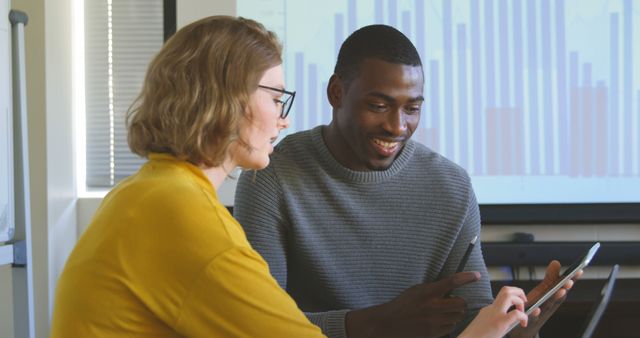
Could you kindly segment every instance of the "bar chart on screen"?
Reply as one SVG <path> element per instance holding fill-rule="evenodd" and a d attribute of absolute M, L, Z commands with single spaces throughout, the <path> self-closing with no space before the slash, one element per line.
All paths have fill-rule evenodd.
<path fill-rule="evenodd" d="M 332 112 L 325 93 L 340 45 L 349 34 L 362 26 L 378 23 L 394 26 L 411 39 L 421 56 L 425 78 L 425 97 L 420 124 L 412 137 L 460 165 L 470 172 L 480 203 L 525 203 L 640 202 L 640 2 L 629 0 L 407 0 L 326 0 L 322 1 L 238 0 L 238 14 L 259 20 L 278 34 L 285 46 L 285 67 L 287 86 L 298 92 L 292 112 L 290 133 L 329 123 Z"/>

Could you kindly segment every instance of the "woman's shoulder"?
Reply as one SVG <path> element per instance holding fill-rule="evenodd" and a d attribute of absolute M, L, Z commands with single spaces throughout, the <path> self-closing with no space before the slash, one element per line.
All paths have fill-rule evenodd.
<path fill-rule="evenodd" d="M 176 241 L 185 242 L 194 247 L 223 249 L 237 245 L 245 245 L 244 233 L 227 209 L 219 200 L 213 187 L 204 182 L 197 176 L 176 172 L 171 175 L 156 175 L 137 177 L 127 181 L 125 185 L 119 186 L 106 197 L 94 218 L 94 223 L 108 223 L 108 227 L 119 228 L 137 237 L 153 236 L 161 241 Z"/>

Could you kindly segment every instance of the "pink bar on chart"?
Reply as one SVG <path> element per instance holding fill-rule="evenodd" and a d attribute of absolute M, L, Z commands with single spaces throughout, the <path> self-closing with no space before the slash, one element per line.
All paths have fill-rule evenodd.
<path fill-rule="evenodd" d="M 487 157 L 487 175 L 498 175 L 497 156 L 498 147 L 495 130 L 498 126 L 497 119 L 498 109 L 491 107 L 486 110 L 487 114 L 486 125 Z"/>
<path fill-rule="evenodd" d="M 524 154 L 524 134 L 523 115 L 522 111 L 519 107 L 515 107 L 513 113 L 513 123 L 514 127 L 511 134 L 513 137 L 514 152 L 513 152 L 515 160 L 514 175 L 524 175 L 524 164 L 525 159 Z"/>
<path fill-rule="evenodd" d="M 594 101 L 593 88 L 589 87 L 583 88 L 581 89 L 582 95 L 581 102 L 582 100 L 582 137 L 581 143 L 582 155 L 582 167 L 580 171 L 584 176 L 589 177 L 593 176 L 593 162 L 592 164 L 594 150 L 592 145 L 593 131 L 593 114 L 594 108 L 593 103 Z"/>
<path fill-rule="evenodd" d="M 608 132 L 607 113 L 608 99 L 607 92 L 608 88 L 603 85 L 596 88 L 596 99 L 595 107 L 596 111 L 595 115 L 597 132 L 596 133 L 597 137 L 595 145 L 595 153 L 596 157 L 595 164 L 595 172 L 598 177 L 602 177 L 606 175 L 607 170 L 608 148 L 607 139 L 608 141 Z"/>
<path fill-rule="evenodd" d="M 561 156 L 570 156 L 570 168 L 569 175 L 576 178 L 579 174 L 579 169 L 580 165 L 578 162 L 578 150 L 580 147 L 579 142 L 580 142 L 578 133 L 580 128 L 578 124 L 579 120 L 579 107 L 578 107 L 580 95 L 580 89 L 577 87 L 572 87 L 570 97 L 571 106 L 570 113 L 570 121 L 568 130 L 570 134 L 570 141 L 569 154 L 561 154 Z"/>
<path fill-rule="evenodd" d="M 513 117 L 514 109 L 506 107 L 499 109 L 499 115 L 500 127 L 502 138 L 499 145 L 501 152 L 500 166 L 502 167 L 501 174 L 506 175 L 513 175 L 513 152 L 512 152 L 514 144 L 512 139 L 513 135 L 513 131 L 511 127 Z"/>

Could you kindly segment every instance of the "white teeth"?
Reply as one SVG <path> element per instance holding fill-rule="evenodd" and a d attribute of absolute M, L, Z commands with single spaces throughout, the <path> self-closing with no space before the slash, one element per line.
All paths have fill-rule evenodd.
<path fill-rule="evenodd" d="M 386 148 L 392 148 L 398 145 L 398 142 L 387 142 L 379 139 L 375 139 L 374 137 L 373 141 L 377 144 L 382 146 Z"/>

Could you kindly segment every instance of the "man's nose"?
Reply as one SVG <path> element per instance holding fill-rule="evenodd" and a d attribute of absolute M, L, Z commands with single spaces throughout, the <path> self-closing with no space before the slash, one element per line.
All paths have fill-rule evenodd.
<path fill-rule="evenodd" d="M 384 129 L 390 133 L 395 136 L 399 136 L 405 134 L 407 129 L 407 123 L 404 115 L 402 111 L 402 108 L 398 108 L 388 113 L 384 125 Z"/>

